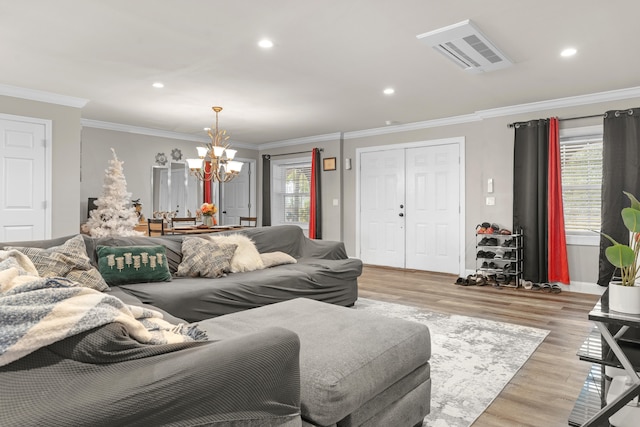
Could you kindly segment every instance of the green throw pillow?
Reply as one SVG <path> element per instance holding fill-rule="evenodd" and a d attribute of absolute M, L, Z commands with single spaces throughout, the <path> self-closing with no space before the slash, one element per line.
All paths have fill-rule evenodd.
<path fill-rule="evenodd" d="M 169 270 L 165 247 L 161 245 L 155 245 L 151 246 L 98 246 L 97 249 L 99 271 L 107 283 L 111 286 L 133 283 L 171 281 L 172 278 Z"/>

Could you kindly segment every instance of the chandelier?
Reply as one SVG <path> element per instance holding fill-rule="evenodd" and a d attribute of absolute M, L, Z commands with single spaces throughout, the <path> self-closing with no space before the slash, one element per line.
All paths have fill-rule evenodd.
<path fill-rule="evenodd" d="M 191 174 L 196 177 L 201 181 L 209 181 L 228 182 L 235 178 L 240 173 L 243 163 L 238 161 L 233 160 L 237 150 L 231 150 L 226 141 L 230 138 L 226 134 L 226 130 L 219 131 L 218 126 L 218 113 L 222 111 L 222 107 L 213 106 L 212 108 L 215 113 L 215 130 L 208 129 L 207 132 L 211 140 L 206 146 L 197 147 L 199 159 L 187 159 L 188 164 Z"/>

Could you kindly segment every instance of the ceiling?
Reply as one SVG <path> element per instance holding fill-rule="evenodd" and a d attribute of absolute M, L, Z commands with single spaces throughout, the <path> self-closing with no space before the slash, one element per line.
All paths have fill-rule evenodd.
<path fill-rule="evenodd" d="M 336 133 L 379 128 L 389 123 L 403 124 L 469 114 L 475 111 L 640 86 L 640 58 L 637 33 L 640 2 L 629 0 L 611 2 L 575 0 L 523 2 L 503 0 L 458 0 L 436 1 L 414 0 L 275 0 L 265 1 L 165 0 L 4 0 L 0 2 L 0 84 L 43 91 L 89 100 L 81 112 L 84 119 L 204 136 L 203 128 L 213 123 L 212 105 L 224 106 L 219 122 L 235 143 L 257 144 Z M 510 68 L 479 74 L 465 72 L 415 36 L 469 18 L 515 64 Z M 571 45 L 579 51 L 573 58 L 562 58 L 559 51 Z M 257 42 L 266 36 L 276 45 L 267 51 L 258 47 Z M 151 87 L 156 80 L 165 83 L 163 90 Z M 386 87 L 394 87 L 395 95 L 383 95 Z"/>

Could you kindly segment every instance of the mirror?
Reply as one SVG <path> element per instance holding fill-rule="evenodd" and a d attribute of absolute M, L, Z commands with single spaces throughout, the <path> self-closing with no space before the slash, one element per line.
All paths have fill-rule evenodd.
<path fill-rule="evenodd" d="M 163 216 L 172 216 L 185 217 L 189 215 L 195 216 L 196 209 L 200 207 L 202 199 L 202 183 L 196 178 L 190 175 L 186 163 L 182 162 L 170 162 L 168 166 L 152 166 L 151 186 L 152 192 L 152 217 Z"/>

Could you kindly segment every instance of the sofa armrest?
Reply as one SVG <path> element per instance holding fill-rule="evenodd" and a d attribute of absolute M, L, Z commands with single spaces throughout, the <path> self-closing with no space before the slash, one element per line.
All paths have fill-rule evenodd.
<path fill-rule="evenodd" d="M 297 334 L 282 328 L 268 328 L 239 337 L 213 342 L 200 342 L 172 352 L 115 363 L 87 363 L 86 354 L 77 355 L 73 342 L 47 347 L 0 369 L 0 402 L 3 410 L 0 416 L 0 424 L 4 426 L 33 425 L 84 425 L 101 426 L 124 425 L 134 426 L 167 425 L 197 426 L 204 425 L 229 426 L 287 426 L 300 424 L 299 340 Z M 120 341 L 121 351 L 132 351 Z"/>
<path fill-rule="evenodd" d="M 314 240 L 304 237 L 304 241 L 302 247 L 302 258 L 315 258 L 336 260 L 341 259 L 347 259 L 348 256 L 343 242 L 334 241 Z"/>

